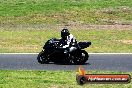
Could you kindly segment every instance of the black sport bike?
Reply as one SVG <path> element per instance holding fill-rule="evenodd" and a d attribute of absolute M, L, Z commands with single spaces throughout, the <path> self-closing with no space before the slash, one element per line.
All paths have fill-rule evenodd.
<path fill-rule="evenodd" d="M 65 49 L 61 47 L 62 44 L 61 39 L 51 38 L 53 39 L 49 39 L 45 44 L 42 51 L 39 53 L 37 59 L 40 64 L 47 64 L 51 62 L 62 64 L 86 64 L 84 63 L 88 60 L 89 56 L 88 53 L 84 50 L 82 49 L 89 47 L 91 44 L 91 42 L 80 42 L 76 43 L 73 47 L 75 47 L 75 49 L 71 51 L 68 50 L 72 47 L 66 48 Z M 68 52 L 65 52 L 66 51 Z"/>

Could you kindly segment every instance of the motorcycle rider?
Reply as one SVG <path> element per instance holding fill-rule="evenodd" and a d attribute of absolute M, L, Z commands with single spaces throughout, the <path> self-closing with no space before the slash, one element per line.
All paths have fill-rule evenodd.
<path fill-rule="evenodd" d="M 75 37 L 71 34 L 70 33 L 68 29 L 64 28 L 63 30 L 62 28 L 61 35 L 61 42 L 62 44 L 61 45 L 64 50 L 65 48 L 64 53 L 67 53 L 68 51 L 71 52 L 77 48 L 75 46 L 77 42 Z"/>

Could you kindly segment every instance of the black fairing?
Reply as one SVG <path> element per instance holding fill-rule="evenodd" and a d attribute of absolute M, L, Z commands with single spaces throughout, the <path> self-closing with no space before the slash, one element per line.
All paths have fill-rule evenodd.
<path fill-rule="evenodd" d="M 45 44 L 43 48 L 44 49 L 48 49 L 49 50 L 50 49 L 51 50 L 55 48 L 56 46 L 57 48 L 57 44 L 58 44 L 60 40 L 55 38 L 51 38 L 53 39 L 49 39 Z"/>

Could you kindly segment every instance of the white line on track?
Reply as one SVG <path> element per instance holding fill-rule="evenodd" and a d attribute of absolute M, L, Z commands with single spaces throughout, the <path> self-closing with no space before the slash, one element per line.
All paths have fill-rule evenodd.
<path fill-rule="evenodd" d="M 99 55 L 108 54 L 132 54 L 132 53 L 88 53 L 91 54 L 101 54 Z M 37 53 L 0 53 L 1 54 L 39 54 Z"/>

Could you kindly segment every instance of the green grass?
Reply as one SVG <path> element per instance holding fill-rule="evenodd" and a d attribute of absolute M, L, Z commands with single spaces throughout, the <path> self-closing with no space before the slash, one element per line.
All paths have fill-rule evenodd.
<path fill-rule="evenodd" d="M 40 52 L 44 44 L 48 39 L 53 37 L 60 38 L 60 30 L 52 29 L 52 26 L 57 24 L 66 25 L 75 25 L 82 24 L 80 25 L 91 24 L 132 24 L 132 0 L 0 0 L 0 53 L 4 53 L 27 52 Z M 49 87 L 56 88 L 64 88 L 62 87 L 69 88 L 69 87 L 76 88 L 82 87 L 97 88 L 95 87 L 102 88 L 117 88 L 115 87 L 124 88 L 131 88 L 132 84 L 98 84 L 100 85 L 94 84 L 90 84 L 82 86 L 77 85 L 75 78 L 77 72 L 73 71 L 39 71 L 7 70 L 0 70 L 0 88 L 12 88 L 16 87 L 23 88 L 44 88 Z M 76 37 L 78 41 L 91 41 L 92 45 L 85 51 L 92 52 L 121 52 L 132 52 L 132 30 L 102 30 L 92 29 L 87 30 L 83 29 L 77 30 L 71 29 L 71 33 Z M 132 76 L 132 72 L 120 72 L 100 71 L 88 71 L 88 73 L 98 74 L 101 73 L 106 73 L 119 74 L 126 73 Z M 34 25 L 40 25 L 43 24 L 50 26 L 48 28 L 36 28 L 30 29 L 30 27 L 25 29 L 23 27 L 28 25 L 32 27 Z M 21 26 L 22 24 L 22 28 L 16 26 Z M 12 29 L 10 28 L 7 27 L 12 27 Z M 50 27 L 51 29 L 47 29 Z"/>
<path fill-rule="evenodd" d="M 45 29 L 37 30 L 33 29 L 17 30 L 13 29 L 9 30 L 5 29 L 1 29 L 0 32 L 0 51 L 1 53 L 5 52 L 9 53 L 20 52 L 40 52 L 44 44 L 48 39 L 56 37 L 56 38 L 60 38 L 60 30 Z M 92 44 L 88 49 L 87 47 L 86 51 L 91 52 L 99 53 L 100 52 L 117 52 L 128 53 L 132 52 L 132 32 L 131 30 L 103 30 L 93 29 L 85 30 L 81 29 L 83 30 L 70 30 L 71 33 L 76 37 L 77 41 L 91 41 L 92 43 Z"/>
<path fill-rule="evenodd" d="M 86 24 L 131 24 L 132 16 L 132 4 L 131 0 L 25 0 L 1 0 L 0 3 L 0 23 L 3 24 L 41 24 L 39 23 L 46 24 L 69 24 L 73 23 Z"/>
<path fill-rule="evenodd" d="M 75 30 L 78 26 L 79 25 L 84 26 L 88 24 L 132 24 L 132 4 L 131 0 L 77 0 L 1 0 L 0 3 L 0 52 L 39 52 L 41 49 L 44 43 L 50 38 L 54 37 L 59 38 L 60 36 L 60 30 L 56 30 L 53 26 L 60 28 L 59 25 L 63 25 L 62 26 L 66 25 L 70 26 L 75 28 L 71 29 L 72 34 L 74 34 L 78 41 L 84 41 L 84 40 L 88 41 L 88 40 L 92 42 L 92 46 L 91 47 L 86 49 L 87 51 L 92 52 L 132 52 L 132 40 L 131 34 L 132 36 L 132 31 L 130 30 L 108 30 L 96 30 L 98 29 L 90 30 L 85 30 L 85 26 L 79 30 Z M 36 28 L 32 28 L 37 25 L 38 25 Z M 42 27 L 41 29 L 41 25 L 45 25 Z"/>
<path fill-rule="evenodd" d="M 81 88 L 79 87 L 86 88 L 97 88 L 95 87 L 102 88 L 130 88 L 132 87 L 132 83 L 126 84 L 88 84 L 81 86 L 77 84 L 76 79 L 76 72 L 74 71 L 34 71 L 18 70 L 0 70 L 0 88 L 15 88 L 13 87 L 22 88 L 70 88 L 68 87 L 73 88 Z M 132 73 L 130 72 L 120 72 L 104 71 L 90 71 L 92 70 L 86 72 L 89 74 L 130 74 L 132 77 Z"/>

